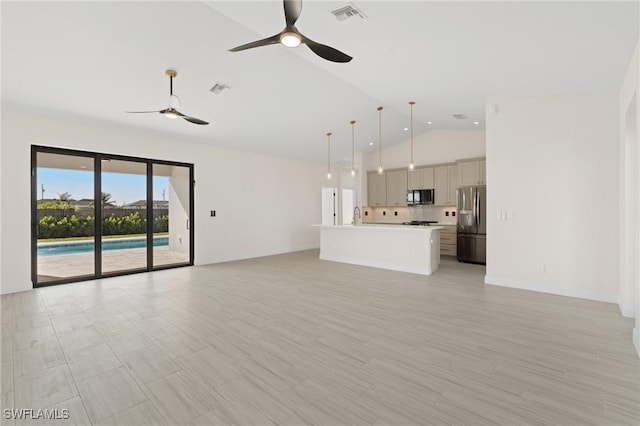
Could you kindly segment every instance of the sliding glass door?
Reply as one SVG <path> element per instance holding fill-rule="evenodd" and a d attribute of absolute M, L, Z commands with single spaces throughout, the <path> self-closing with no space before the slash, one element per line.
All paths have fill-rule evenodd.
<path fill-rule="evenodd" d="M 32 151 L 32 275 L 34 286 L 49 285 L 193 264 L 193 165 L 188 164 L 33 146 Z"/>
<path fill-rule="evenodd" d="M 147 166 L 145 162 L 117 160 L 104 157 L 101 161 L 101 204 L 102 222 L 101 242 L 102 256 L 101 269 L 103 274 L 111 274 L 117 272 L 147 270 Z"/>
<path fill-rule="evenodd" d="M 46 152 L 37 152 L 35 156 L 36 166 L 33 176 L 34 190 L 32 201 L 35 219 L 33 229 L 35 244 L 31 245 L 34 255 L 32 265 L 37 271 L 35 279 L 38 283 L 43 284 L 64 280 L 93 278 L 95 274 L 95 206 L 93 202 L 94 194 L 94 158 L 90 156 L 68 155 Z"/>
<path fill-rule="evenodd" d="M 153 265 L 172 265 L 188 262 L 191 244 L 191 237 L 190 233 L 191 223 L 190 171 L 188 167 L 183 166 L 160 164 L 153 164 L 153 173 L 154 200 L 153 217 Z"/>

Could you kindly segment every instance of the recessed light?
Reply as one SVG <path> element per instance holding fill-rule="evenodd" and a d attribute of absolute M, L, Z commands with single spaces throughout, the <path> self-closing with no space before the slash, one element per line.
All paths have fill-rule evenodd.
<path fill-rule="evenodd" d="M 427 124 L 431 125 L 432 123 L 433 125 L 432 121 L 428 121 Z"/>
<path fill-rule="evenodd" d="M 370 141 L 369 146 L 373 146 L 373 144 L 375 143 L 371 142 Z"/>
<path fill-rule="evenodd" d="M 402 130 L 407 131 L 410 129 L 406 127 Z"/>
<path fill-rule="evenodd" d="M 479 125 L 479 122 L 478 121 L 474 121 L 474 125 Z"/>

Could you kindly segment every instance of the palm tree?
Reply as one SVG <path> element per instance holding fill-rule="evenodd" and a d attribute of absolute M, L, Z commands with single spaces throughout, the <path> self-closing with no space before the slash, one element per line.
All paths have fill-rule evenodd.
<path fill-rule="evenodd" d="M 108 206 L 110 207 L 116 205 L 111 200 L 112 195 L 108 193 L 102 192 L 101 193 L 101 203 L 103 207 Z"/>
<path fill-rule="evenodd" d="M 72 197 L 70 193 L 66 192 L 62 193 L 63 194 L 58 193 L 58 195 L 60 203 L 61 208 L 62 208 L 66 209 L 71 207 L 70 201 L 72 200 Z"/>

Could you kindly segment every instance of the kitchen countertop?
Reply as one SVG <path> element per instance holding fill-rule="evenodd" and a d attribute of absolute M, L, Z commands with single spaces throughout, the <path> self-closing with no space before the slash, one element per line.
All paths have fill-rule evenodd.
<path fill-rule="evenodd" d="M 395 222 L 363 222 L 362 225 L 391 225 L 398 226 L 396 225 L 407 226 L 427 226 L 425 225 L 404 225 L 401 223 Z M 439 222 L 437 223 L 433 223 L 428 226 L 457 226 L 457 223 L 443 222 Z"/>
<path fill-rule="evenodd" d="M 352 225 L 329 225 L 313 224 L 312 227 L 317 227 L 335 229 L 391 229 L 396 230 L 400 229 L 424 231 L 437 230 L 444 229 L 439 224 L 433 224 L 429 226 L 419 225 L 411 225 L 376 223 L 362 223 L 364 224 Z"/>

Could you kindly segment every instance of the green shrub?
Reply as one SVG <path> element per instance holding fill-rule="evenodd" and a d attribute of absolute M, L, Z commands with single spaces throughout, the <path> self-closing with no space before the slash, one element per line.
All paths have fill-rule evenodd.
<path fill-rule="evenodd" d="M 52 216 L 44 216 L 38 221 L 39 233 L 38 238 L 43 239 L 54 238 L 85 237 L 94 235 L 94 229 L 95 217 L 88 216 L 84 219 L 79 219 L 74 215 L 64 217 L 59 220 Z M 102 231 L 103 235 L 113 235 L 142 234 L 146 233 L 146 218 L 142 218 L 138 211 L 126 216 L 118 216 L 112 215 L 103 219 L 102 224 L 103 226 Z M 153 224 L 154 232 L 168 232 L 168 215 L 163 215 L 155 218 Z"/>

